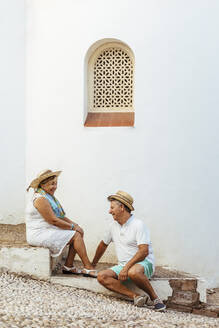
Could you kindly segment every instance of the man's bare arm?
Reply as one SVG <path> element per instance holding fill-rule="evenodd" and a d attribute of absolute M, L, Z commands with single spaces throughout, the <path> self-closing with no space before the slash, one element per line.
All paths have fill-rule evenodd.
<path fill-rule="evenodd" d="M 92 263 L 93 266 L 96 266 L 100 259 L 103 255 L 105 251 L 108 246 L 107 244 L 106 244 L 102 241 L 101 241 L 98 246 L 96 250 L 95 256 L 94 257 Z"/>

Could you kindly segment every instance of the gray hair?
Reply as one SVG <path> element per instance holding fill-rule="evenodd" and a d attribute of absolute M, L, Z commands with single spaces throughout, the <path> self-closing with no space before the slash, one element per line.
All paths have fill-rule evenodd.
<path fill-rule="evenodd" d="M 114 199 L 114 200 L 118 205 L 123 206 L 124 206 L 125 210 L 130 213 L 131 213 L 131 210 L 123 203 L 118 200 Z"/>

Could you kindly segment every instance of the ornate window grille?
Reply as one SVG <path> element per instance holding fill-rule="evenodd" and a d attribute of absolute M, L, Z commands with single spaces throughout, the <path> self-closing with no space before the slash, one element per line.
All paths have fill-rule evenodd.
<path fill-rule="evenodd" d="M 89 63 L 88 85 L 89 95 L 89 105 L 88 112 L 134 112 L 133 101 L 133 92 L 134 60 L 133 56 L 129 48 L 122 44 L 116 42 L 114 43 L 107 43 L 98 48 L 91 57 Z"/>

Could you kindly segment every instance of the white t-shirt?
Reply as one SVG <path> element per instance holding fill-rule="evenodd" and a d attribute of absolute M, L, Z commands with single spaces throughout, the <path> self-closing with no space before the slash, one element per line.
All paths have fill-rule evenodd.
<path fill-rule="evenodd" d="M 117 221 L 113 221 L 109 226 L 104 236 L 103 241 L 106 245 L 110 245 L 110 241 L 115 243 L 116 252 L 118 259 L 119 264 L 123 266 L 135 255 L 138 250 L 138 245 L 147 244 L 149 253 L 146 259 L 151 262 L 154 269 L 154 256 L 152 246 L 150 239 L 150 235 L 149 231 L 143 221 L 139 220 L 132 215 L 124 225 L 120 225 Z"/>

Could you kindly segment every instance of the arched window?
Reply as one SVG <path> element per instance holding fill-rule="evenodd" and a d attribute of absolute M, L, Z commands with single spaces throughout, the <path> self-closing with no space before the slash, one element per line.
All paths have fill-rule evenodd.
<path fill-rule="evenodd" d="M 88 63 L 88 70 L 87 74 L 88 80 L 88 84 L 87 88 L 88 92 L 88 114 L 86 119 L 85 126 L 134 126 L 133 88 L 134 80 L 134 57 L 130 48 L 122 42 L 106 42 L 97 48 L 90 56 Z"/>

